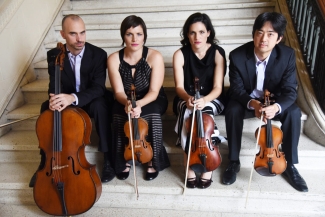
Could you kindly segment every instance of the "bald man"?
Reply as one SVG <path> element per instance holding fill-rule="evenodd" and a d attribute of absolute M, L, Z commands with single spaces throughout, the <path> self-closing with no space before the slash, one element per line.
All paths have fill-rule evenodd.
<path fill-rule="evenodd" d="M 66 42 L 65 47 L 67 51 L 64 61 L 64 67 L 61 76 L 61 94 L 54 95 L 55 85 L 55 60 L 59 50 L 55 48 L 47 52 L 48 70 L 50 80 L 49 85 L 49 99 L 42 104 L 41 109 L 41 113 L 47 109 L 61 111 L 70 105 L 79 107 L 85 110 L 91 118 L 94 118 L 96 130 L 99 137 L 99 141 L 98 150 L 103 153 L 104 158 L 104 162 L 101 179 L 103 183 L 111 181 L 115 177 L 115 173 L 110 163 L 111 160 L 109 156 L 111 152 L 111 108 L 113 100 L 113 96 L 111 92 L 107 90 L 105 86 L 106 74 L 106 67 L 107 54 L 104 50 L 86 42 L 86 31 L 84 21 L 77 15 L 70 14 L 64 17 L 62 21 L 62 29 L 60 33 L 62 37 Z M 45 162 L 45 154 L 41 149 L 41 161 L 38 170 L 43 169 Z M 31 179 L 29 186 L 33 188 L 36 178 L 36 172 Z"/>

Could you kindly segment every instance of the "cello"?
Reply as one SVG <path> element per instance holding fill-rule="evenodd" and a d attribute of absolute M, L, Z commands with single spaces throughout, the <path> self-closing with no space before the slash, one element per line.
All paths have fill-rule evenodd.
<path fill-rule="evenodd" d="M 192 170 L 203 173 L 217 169 L 220 165 L 222 161 L 218 146 L 214 146 L 211 141 L 211 136 L 214 132 L 214 121 L 212 117 L 204 112 L 203 114 L 201 110 L 195 110 L 195 106 L 192 114 L 192 118 L 188 118 L 185 123 L 186 125 L 187 132 L 191 132 L 190 135 L 190 139 L 188 155 L 189 162 L 188 163 Z M 199 80 L 196 76 L 194 81 L 195 85 L 195 99 L 201 98 L 199 84 Z"/>
<path fill-rule="evenodd" d="M 89 210 L 100 197 L 102 189 L 100 178 L 96 171 L 95 165 L 90 164 L 87 160 L 85 154 L 85 150 L 86 144 L 90 144 L 91 125 L 91 121 L 87 113 L 80 108 L 69 106 L 60 112 L 48 109 L 41 114 L 37 120 L 36 125 L 36 131 L 39 142 L 39 148 L 43 150 L 46 156 L 45 165 L 41 170 L 37 171 L 35 184 L 33 192 L 35 202 L 40 209 L 46 213 L 53 215 L 64 216 L 81 214 Z M 55 68 L 55 94 L 60 94 L 60 76 L 63 66 L 65 54 L 65 46 L 58 42 L 58 48 L 60 52 L 56 59 Z"/>

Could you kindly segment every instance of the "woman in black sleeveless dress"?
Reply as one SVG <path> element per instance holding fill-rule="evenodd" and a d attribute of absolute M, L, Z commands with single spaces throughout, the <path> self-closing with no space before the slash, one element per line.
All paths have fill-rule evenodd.
<path fill-rule="evenodd" d="M 121 50 L 110 55 L 107 60 L 109 77 L 115 96 L 115 102 L 113 108 L 113 143 L 115 156 L 115 171 L 118 179 L 124 180 L 129 176 L 130 164 L 124 160 L 124 151 L 127 144 L 128 146 L 128 139 L 125 135 L 124 130 L 124 125 L 128 119 L 127 113 L 130 106 L 131 108 L 131 117 L 139 118 L 140 117 L 144 119 L 148 122 L 148 134 L 147 141 L 151 144 L 153 151 L 153 159 L 149 162 L 145 180 L 150 180 L 155 179 L 160 171 L 170 166 L 170 164 L 167 153 L 163 144 L 161 115 L 166 111 L 168 102 L 162 86 L 164 77 L 164 64 L 162 55 L 157 51 L 144 46 L 147 36 L 146 27 L 144 21 L 139 17 L 132 15 L 125 18 L 122 23 L 120 31 L 123 42 L 126 46 Z M 136 107 L 133 109 L 128 99 L 132 83 L 136 88 Z"/>
<path fill-rule="evenodd" d="M 223 81 L 226 70 L 226 65 L 225 52 L 220 46 L 216 45 L 215 32 L 210 19 L 206 14 L 196 13 L 190 16 L 186 21 L 182 30 L 182 38 L 181 42 L 183 47 L 174 53 L 173 63 L 175 82 L 177 96 L 174 101 L 174 111 L 178 116 L 175 130 L 178 135 L 178 142 L 185 151 L 184 160 L 186 166 L 187 161 L 188 141 L 187 136 L 188 134 L 185 127 L 185 120 L 192 114 L 194 103 L 197 109 L 208 114 L 212 117 L 221 113 L 224 108 L 224 103 L 222 99 Z M 206 188 L 210 186 L 212 181 L 212 171 L 206 172 L 194 171 L 189 167 L 187 183 L 187 187 L 192 188 L 198 187 L 201 188 Z M 195 76 L 199 78 L 200 91 L 201 99 L 194 100 L 195 91 L 194 86 L 194 80 Z M 218 133 L 216 125 L 213 137 L 217 139 Z M 202 173 L 198 183 L 195 172 Z"/>

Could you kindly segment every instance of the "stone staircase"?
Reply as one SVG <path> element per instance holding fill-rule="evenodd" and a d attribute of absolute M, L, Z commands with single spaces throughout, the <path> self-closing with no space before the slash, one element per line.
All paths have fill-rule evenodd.
<path fill-rule="evenodd" d="M 145 0 L 141 1 L 131 0 L 107 1 L 101 0 L 90 0 L 86 1 L 73 1 L 69 2 L 71 10 L 62 10 L 62 15 L 73 13 L 78 14 L 85 20 L 87 32 L 87 41 L 105 49 L 108 54 L 120 49 L 121 40 L 119 33 L 120 22 L 128 15 L 135 14 L 142 17 L 147 24 L 148 32 L 147 46 L 154 48 L 161 52 L 165 61 L 166 73 L 164 83 L 169 99 L 169 108 L 163 118 L 164 144 L 170 157 L 171 167 L 159 173 L 158 178 L 150 182 L 144 181 L 145 167 L 137 166 L 138 187 L 140 196 L 136 201 L 133 184 L 134 180 L 132 174 L 125 182 L 115 179 L 104 185 L 101 197 L 92 209 L 80 216 L 226 216 L 325 216 L 325 189 L 322 182 L 325 178 L 325 169 L 322 161 L 325 157 L 325 147 L 315 143 L 302 133 L 299 144 L 299 163 L 297 167 L 308 184 L 309 192 L 303 193 L 295 191 L 282 176 L 270 177 L 263 177 L 254 172 L 246 208 L 245 203 L 251 166 L 256 151 L 254 133 L 259 123 L 256 119 L 245 120 L 244 125 L 242 150 L 240 156 L 242 167 L 237 177 L 237 181 L 231 186 L 221 185 L 221 176 L 228 162 L 227 156 L 228 151 L 226 142 L 220 144 L 220 151 L 223 159 L 222 166 L 213 172 L 213 182 L 210 188 L 205 190 L 189 189 L 183 194 L 184 169 L 183 164 L 183 152 L 180 148 L 175 146 L 176 135 L 173 130 L 176 120 L 172 112 L 172 99 L 175 95 L 172 68 L 172 55 L 181 46 L 179 33 L 187 17 L 193 13 L 199 11 L 209 15 L 215 27 L 217 38 L 228 56 L 230 51 L 251 39 L 252 25 L 256 16 L 262 12 L 275 10 L 276 0 L 205 0 L 204 3 L 192 0 L 166 0 L 159 2 Z M 28 187 L 28 182 L 38 165 L 40 159 L 35 127 L 35 118 L 11 125 L 10 131 L 0 138 L 0 175 L 0 216 L 46 216 L 34 203 L 32 189 Z M 39 114 L 40 104 L 47 99 L 48 77 L 46 59 L 33 64 L 35 81 L 21 87 L 21 94 L 25 101 L 24 105 L 9 112 L 7 116 L 8 122 Z M 43 52 L 56 46 L 57 41 L 63 41 L 59 35 L 61 16 L 60 13 L 44 42 L 44 47 L 38 52 Z M 96 163 L 98 171 L 101 171 L 102 158 L 97 151 L 97 145 L 98 138 L 94 130 L 91 137 L 92 144 L 86 148 L 87 159 L 92 163 Z M 224 116 L 216 117 L 221 135 L 226 136 Z M 226 74 L 225 85 L 229 85 L 228 78 Z M 306 119 L 306 115 L 302 115 L 302 122 Z M 109 80 L 106 87 L 110 88 Z"/>

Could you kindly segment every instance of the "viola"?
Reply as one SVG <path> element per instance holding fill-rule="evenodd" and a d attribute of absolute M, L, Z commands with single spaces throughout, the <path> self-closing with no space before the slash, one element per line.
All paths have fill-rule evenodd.
<path fill-rule="evenodd" d="M 190 117 L 185 121 L 187 132 L 191 132 L 191 143 L 189 151 L 189 165 L 194 171 L 199 172 L 205 172 L 212 171 L 216 169 L 220 166 L 222 160 L 221 157 L 218 146 L 214 146 L 211 141 L 211 136 L 214 132 L 214 121 L 212 117 L 204 112 L 203 114 L 201 110 L 196 110 L 193 114 L 195 113 L 195 117 Z M 195 85 L 195 99 L 199 99 L 200 97 L 199 79 L 196 77 L 194 81 Z M 189 129 L 194 128 L 191 130 Z"/>
<path fill-rule="evenodd" d="M 280 128 L 276 126 L 271 124 L 271 120 L 267 119 L 267 123 L 260 128 L 260 135 L 258 141 L 259 146 L 260 144 L 260 151 L 256 155 L 254 164 L 254 168 L 260 175 L 267 176 L 274 176 L 280 174 L 284 172 L 286 168 L 286 162 L 285 157 L 283 152 L 279 151 L 279 146 L 282 142 L 283 134 Z M 264 95 L 264 106 L 266 107 L 270 105 L 270 92 L 267 90 L 265 90 Z M 259 128 L 255 132 L 256 139 L 258 134 Z"/>
<path fill-rule="evenodd" d="M 35 202 L 40 209 L 46 213 L 57 216 L 62 216 L 77 215 L 88 211 L 100 197 L 102 190 L 101 182 L 98 174 L 96 171 L 96 166 L 89 163 L 85 156 L 85 150 L 86 144 L 90 144 L 91 124 L 91 120 L 85 111 L 80 108 L 74 107 L 67 107 L 61 112 L 49 110 L 44 111 L 39 117 L 36 123 L 36 131 L 39 142 L 39 146 L 44 152 L 46 157 L 44 169 L 37 171 L 35 184 L 33 192 Z M 56 60 L 55 69 L 55 94 L 60 94 L 60 76 L 63 65 L 65 54 L 65 47 L 59 42 L 57 47 L 61 50 Z"/>
<path fill-rule="evenodd" d="M 124 153 L 124 157 L 126 161 L 132 160 L 132 156 L 141 164 L 150 162 L 151 161 L 153 157 L 153 153 L 152 148 L 150 143 L 145 140 L 147 139 L 145 139 L 148 134 L 148 124 L 146 120 L 142 118 L 132 118 L 131 130 L 130 126 L 129 121 L 126 122 L 124 126 L 124 130 L 125 134 L 129 139 L 129 143 L 125 149 Z M 137 107 L 136 106 L 135 88 L 133 84 L 131 86 L 131 103 L 133 108 Z M 132 148 L 131 139 L 133 142 L 133 150 L 132 152 Z M 131 132 L 132 130 L 132 137 L 130 132 Z"/>

